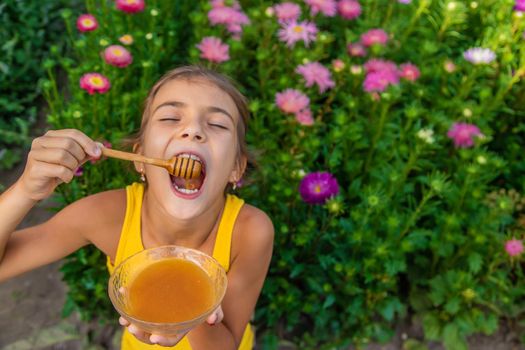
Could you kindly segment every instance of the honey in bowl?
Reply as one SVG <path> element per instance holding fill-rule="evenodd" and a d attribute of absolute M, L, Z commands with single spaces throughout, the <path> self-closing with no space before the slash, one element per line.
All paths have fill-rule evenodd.
<path fill-rule="evenodd" d="M 177 258 L 158 260 L 143 269 L 131 280 L 129 287 L 129 314 L 138 319 L 149 322 L 160 323 L 174 323 L 192 320 L 211 308 L 215 301 L 213 282 L 206 272 L 196 264 L 190 261 Z"/>

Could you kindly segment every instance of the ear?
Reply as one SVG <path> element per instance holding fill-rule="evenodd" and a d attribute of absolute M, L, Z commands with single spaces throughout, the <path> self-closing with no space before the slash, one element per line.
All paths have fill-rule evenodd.
<path fill-rule="evenodd" d="M 133 162 L 135 170 L 139 173 L 141 173 L 141 171 L 144 171 L 144 163 L 135 161 Z M 142 148 L 140 144 L 139 143 L 135 143 L 137 144 L 134 144 L 132 149 L 134 154 L 135 153 L 138 154 L 142 154 Z"/>
<path fill-rule="evenodd" d="M 235 166 L 231 173 L 229 180 L 229 182 L 234 183 L 240 180 L 242 177 L 246 169 L 247 165 L 247 157 L 243 155 L 241 156 L 240 156 L 236 162 Z"/>

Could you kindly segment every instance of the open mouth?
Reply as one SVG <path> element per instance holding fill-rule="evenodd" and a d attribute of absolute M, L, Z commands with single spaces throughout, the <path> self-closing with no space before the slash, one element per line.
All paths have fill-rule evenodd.
<path fill-rule="evenodd" d="M 200 174 L 197 178 L 189 179 L 184 178 L 171 175 L 170 176 L 174 189 L 179 193 L 183 195 L 193 195 L 198 193 L 201 189 L 203 185 L 206 174 L 205 163 L 198 155 L 190 153 L 184 153 L 176 154 L 177 157 L 184 158 L 189 158 L 194 160 L 200 163 L 202 169 Z"/>

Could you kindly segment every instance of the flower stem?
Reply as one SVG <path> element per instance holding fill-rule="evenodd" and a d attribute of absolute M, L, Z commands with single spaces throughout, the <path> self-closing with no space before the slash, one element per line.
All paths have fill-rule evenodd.
<path fill-rule="evenodd" d="M 365 175 L 367 173 L 369 169 L 370 163 L 372 159 L 375 148 L 380 137 L 385 123 L 389 107 L 389 104 L 385 104 L 382 109 L 381 112 L 379 123 L 370 148 L 368 154 L 367 159 L 364 166 L 364 171 Z"/>

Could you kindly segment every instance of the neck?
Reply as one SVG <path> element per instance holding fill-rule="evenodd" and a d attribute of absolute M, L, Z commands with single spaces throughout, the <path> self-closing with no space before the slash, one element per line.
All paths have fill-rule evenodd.
<path fill-rule="evenodd" d="M 225 204 L 225 198 L 222 196 L 216 201 L 199 216 L 191 219 L 180 219 L 174 218 L 163 210 L 156 209 L 161 207 L 157 204 L 150 202 L 154 201 L 145 192 L 142 210 L 142 216 L 141 225 L 143 240 L 153 246 L 170 245 L 179 245 L 191 248 L 197 249 L 203 245 L 214 231 L 217 230 L 221 215 Z"/>

